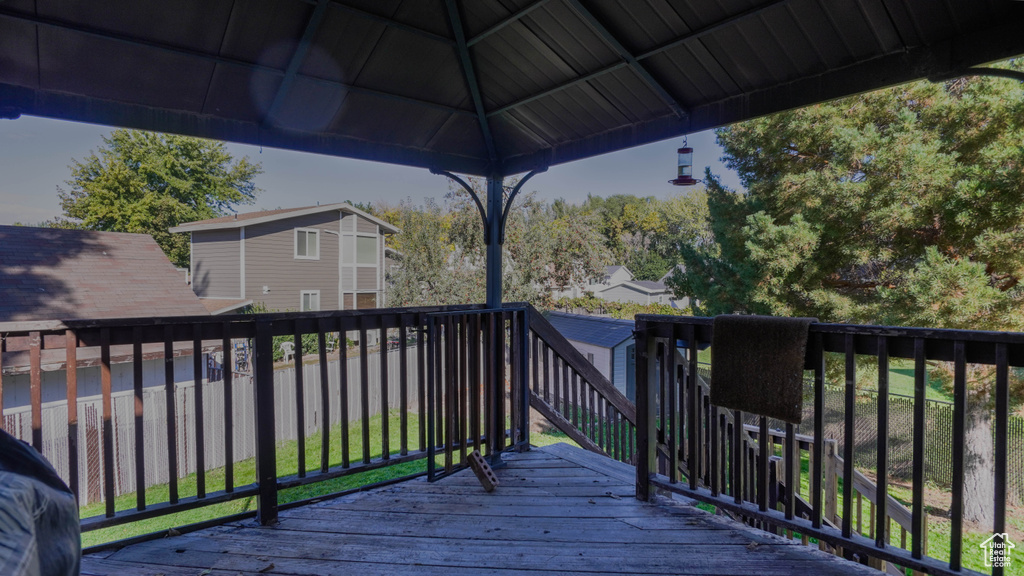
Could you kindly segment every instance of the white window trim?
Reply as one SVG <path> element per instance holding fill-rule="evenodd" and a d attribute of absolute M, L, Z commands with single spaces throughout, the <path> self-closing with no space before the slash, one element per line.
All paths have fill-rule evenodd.
<path fill-rule="evenodd" d="M 315 295 L 317 300 L 317 308 L 314 310 L 307 310 L 310 311 L 318 311 L 321 309 L 320 302 L 320 290 L 300 290 L 299 304 L 298 308 L 300 312 L 308 311 L 303 309 L 303 302 L 306 295 Z"/>
<path fill-rule="evenodd" d="M 293 251 L 295 259 L 310 260 L 319 260 L 321 251 L 320 246 L 321 230 L 314 228 L 295 228 L 293 235 Z M 298 236 L 299 232 L 315 233 L 316 242 L 316 256 L 302 256 L 298 254 Z"/>

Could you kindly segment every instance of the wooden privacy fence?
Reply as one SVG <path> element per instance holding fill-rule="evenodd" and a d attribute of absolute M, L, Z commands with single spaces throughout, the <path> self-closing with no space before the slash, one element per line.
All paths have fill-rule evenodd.
<path fill-rule="evenodd" d="M 304 413 L 313 416 L 304 420 L 304 436 L 308 437 L 320 431 L 321 389 L 319 359 L 307 356 L 302 366 L 303 378 L 297 378 L 295 365 L 275 367 L 274 374 L 275 433 L 278 441 L 296 441 L 300 434 L 296 426 L 299 412 L 294 391 L 297 381 L 303 381 Z M 85 457 L 78 458 L 79 505 L 104 501 L 102 459 L 103 429 L 101 425 L 102 395 L 77 398 L 77 411 L 80 416 L 76 441 Z M 166 433 L 161 427 L 168 417 L 167 396 L 163 387 L 150 385 L 143 388 L 144 460 L 146 487 L 168 483 L 170 471 Z M 130 390 L 111 393 L 115 497 L 136 491 L 134 436 L 134 393 Z M 205 436 L 204 454 L 208 470 L 226 465 L 224 414 L 225 408 L 224 371 L 216 368 L 205 372 L 209 377 L 202 380 Z M 177 473 L 179 479 L 196 472 L 195 419 L 195 383 L 176 374 L 174 406 Z M 232 455 L 235 463 L 256 457 L 254 422 L 255 392 L 251 375 L 235 372 L 232 376 Z M 69 468 L 67 403 L 65 399 L 43 403 L 41 408 L 42 452 L 63 478 L 70 478 Z M 5 409 L 3 427 L 20 439 L 31 442 L 32 427 L 31 405 Z M 328 402 L 329 426 L 340 424 L 340 358 L 328 356 Z M 371 417 L 381 414 L 384 409 L 379 379 L 381 360 L 379 354 L 371 354 L 366 358 L 369 380 L 367 390 Z M 400 374 L 393 370 L 388 376 L 388 410 L 398 410 L 402 398 Z M 362 388 L 348 387 L 348 421 L 358 421 Z M 406 349 L 408 378 L 417 380 L 416 346 L 413 342 Z M 348 382 L 360 381 L 360 361 L 347 362 Z M 405 410 L 419 414 L 418 395 L 405 396 Z M 389 363 L 397 367 L 401 353 L 396 347 L 388 350 Z"/>
<path fill-rule="evenodd" d="M 638 497 L 649 498 L 657 488 L 679 493 L 714 505 L 759 525 L 794 531 L 818 539 L 852 559 L 891 564 L 928 573 L 955 574 L 962 571 L 968 398 L 966 373 L 968 364 L 990 365 L 994 371 L 994 469 L 988 472 L 992 485 L 993 533 L 1005 533 L 1008 477 L 1009 368 L 1024 366 L 1024 334 L 847 325 L 811 324 L 806 367 L 814 373 L 812 439 L 805 443 L 809 452 L 810 474 L 802 473 L 795 426 L 786 423 L 783 434 L 781 468 L 772 465 L 775 442 L 757 442 L 755 455 L 745 426 L 727 424 L 744 422 L 742 412 L 719 409 L 700 396 L 698 366 L 701 346 L 712 341 L 712 319 L 642 315 L 637 317 L 637 445 Z M 954 369 L 953 424 L 950 447 L 952 465 L 949 552 L 942 559 L 926 555 L 924 506 L 926 434 L 926 363 L 930 361 L 952 362 Z M 890 510 L 888 464 L 890 429 L 888 383 L 890 356 L 914 361 L 913 460 L 909 537 L 895 545 L 890 542 Z M 873 505 L 874 529 L 872 539 L 855 532 L 856 510 L 854 456 L 857 409 L 856 370 L 858 354 L 876 357 L 878 368 L 878 398 L 875 461 L 869 470 L 876 475 Z M 845 360 L 843 451 L 834 458 L 825 458 L 825 352 L 842 353 Z M 832 477 L 843 477 L 842 506 L 836 513 L 840 526 L 831 526 L 825 507 L 825 462 L 841 467 Z M 759 416 L 756 436 L 763 439 L 771 436 L 768 419 Z M 683 367 L 678 366 L 674 343 L 682 340 L 688 344 Z M 795 489 L 805 477 L 811 489 L 802 505 Z M 793 496 L 775 494 L 773 503 L 772 484 L 794 487 Z M 681 476 L 676 464 L 686 459 Z M 1002 575 L 1002 568 L 995 567 L 992 574 Z"/>
<path fill-rule="evenodd" d="M 525 326 L 523 307 L 484 311 L 480 305 L 465 306 L 201 317 L 70 321 L 60 325 L 0 326 L 0 403 L 18 387 L 12 372 L 23 359 L 29 377 L 27 406 L 5 411 L 4 428 L 27 441 L 56 464 L 64 480 L 86 501 L 103 500 L 104 513 L 81 521 L 84 532 L 245 497 L 256 497 L 258 519 L 265 523 L 276 519 L 278 491 L 427 457 L 435 448 L 447 451 L 487 438 L 489 455 L 522 444 L 528 416 L 496 390 L 522 390 L 525 386 L 504 377 L 523 378 L 522 338 L 505 353 L 502 342 L 514 342 Z M 239 340 L 251 341 L 252 374 L 216 370 L 222 379 L 211 383 L 204 373 L 205 354 L 232 351 Z M 472 312 L 490 329 L 488 338 L 481 333 L 427 334 L 430 314 Z M 457 365 L 436 358 L 471 359 L 471 348 L 485 356 L 487 370 L 457 393 L 446 386 Z M 472 390 L 481 390 L 479 413 L 490 415 L 483 431 L 468 430 L 446 407 L 470 396 Z M 357 355 L 329 358 L 325 341 L 338 332 L 359 343 Z M 98 394 L 86 397 L 79 394 L 78 365 L 99 367 Z M 296 347 L 290 370 L 273 361 L 274 338 L 289 337 Z M 282 440 L 294 440 L 294 469 L 278 470 Z M 255 455 L 255 478 L 236 477 L 236 463 Z M 140 487 L 166 483 L 166 498 L 154 503 Z M 60 374 L 58 396 L 43 402 L 45 380 Z M 117 362 L 128 364 L 127 390 L 115 391 Z M 432 419 L 416 418 L 430 395 L 445 408 L 430 412 Z M 179 382 L 174 364 L 191 362 L 190 382 Z M 314 335 L 319 345 L 312 358 L 303 351 L 303 335 Z M 146 381 L 147 363 L 156 361 L 158 382 Z M 117 504 L 115 496 L 135 490 L 133 504 Z M 319 441 L 319 455 L 307 455 L 306 442 Z M 235 365 L 230 352 L 223 357 L 226 366 Z M 376 415 L 389 411 L 396 422 Z M 443 437 L 437 447 L 427 441 Z M 373 350 L 370 340 L 382 343 Z"/>

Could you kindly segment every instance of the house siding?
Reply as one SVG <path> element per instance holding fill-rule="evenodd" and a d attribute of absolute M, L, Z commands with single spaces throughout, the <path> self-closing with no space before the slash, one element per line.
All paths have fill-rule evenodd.
<path fill-rule="evenodd" d="M 360 291 L 376 291 L 378 287 L 377 285 L 378 267 L 361 267 L 356 269 L 357 281 L 357 289 Z"/>
<path fill-rule="evenodd" d="M 377 224 L 371 221 L 361 217 L 356 216 L 357 222 L 357 231 L 361 233 L 368 233 L 377 234 Z"/>
<path fill-rule="evenodd" d="M 321 309 L 334 309 L 339 301 L 338 284 L 338 212 L 324 212 L 260 224 L 246 227 L 246 296 L 257 302 L 262 302 L 271 310 L 298 310 L 300 305 L 300 292 L 306 290 L 319 290 Z M 295 228 L 314 228 L 320 230 L 318 260 L 295 259 Z M 264 294 L 262 288 L 267 285 L 270 293 Z"/>
<path fill-rule="evenodd" d="M 607 348 L 573 340 L 568 341 L 586 358 L 589 353 L 594 355 L 594 366 L 606 377 L 610 379 L 611 371 L 611 350 Z"/>
<path fill-rule="evenodd" d="M 600 292 L 599 296 L 604 299 L 609 301 L 624 302 L 629 302 L 641 304 L 646 304 L 650 303 L 650 298 L 645 294 L 639 292 L 626 286 L 615 286 L 604 291 Z"/>
<path fill-rule="evenodd" d="M 194 292 L 200 297 L 241 298 L 239 230 L 213 230 L 202 232 L 194 232 L 192 236 L 192 259 L 193 265 L 192 280 Z"/>

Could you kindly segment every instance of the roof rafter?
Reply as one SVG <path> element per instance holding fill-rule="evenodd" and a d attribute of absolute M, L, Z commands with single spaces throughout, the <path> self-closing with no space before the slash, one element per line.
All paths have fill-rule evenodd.
<path fill-rule="evenodd" d="M 643 80 L 664 102 L 676 116 L 685 117 L 688 113 L 667 90 L 614 35 L 597 17 L 578 0 L 567 0 L 568 3 L 587 23 L 620 57 L 624 59 L 631 69 L 640 76 Z"/>
<path fill-rule="evenodd" d="M 417 27 L 389 18 L 372 13 L 346 4 L 338 0 L 331 0 L 331 6 L 359 16 L 363 18 L 375 21 L 391 27 L 422 36 L 447 45 L 453 45 L 456 43 L 451 39 Z M 317 1 L 315 0 L 303 0 L 306 1 Z"/>
<path fill-rule="evenodd" d="M 298 76 L 299 69 L 306 58 L 312 45 L 313 40 L 326 14 L 330 0 L 318 0 L 317 4 L 309 18 L 300 40 L 294 52 L 284 73 L 284 77 L 264 118 L 263 124 L 270 124 L 279 113 Z"/>
<path fill-rule="evenodd" d="M 449 19 L 455 36 L 457 52 L 462 66 L 467 86 L 470 91 L 485 144 L 492 170 L 499 166 L 497 152 L 484 105 L 475 71 L 469 52 L 460 14 L 455 0 L 445 0 Z"/>
<path fill-rule="evenodd" d="M 774 0 L 733 15 L 681 36 L 667 43 L 645 52 L 636 56 L 636 60 L 640 61 L 657 55 L 693 40 L 701 38 L 722 28 L 757 15 L 777 5 L 784 4 L 791 0 Z M 628 62 L 621 61 L 590 72 L 537 93 L 533 94 L 490 111 L 487 115 L 492 116 L 503 114 L 513 109 L 534 101 L 618 70 L 628 65 Z"/>
<path fill-rule="evenodd" d="M 551 0 L 538 0 L 528 6 L 512 14 L 498 22 L 476 36 L 467 41 L 467 46 L 471 47 L 481 41 L 511 24 L 519 20 L 531 12 L 547 4 Z"/>

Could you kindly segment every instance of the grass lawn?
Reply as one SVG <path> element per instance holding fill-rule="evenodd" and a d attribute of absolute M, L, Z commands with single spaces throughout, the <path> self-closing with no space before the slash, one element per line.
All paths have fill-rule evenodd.
<path fill-rule="evenodd" d="M 227 502 L 88 532 L 82 533 L 82 546 L 86 547 L 183 526 L 212 519 L 256 510 L 255 497 L 247 497 Z M 398 464 L 280 491 L 278 497 L 281 504 L 337 493 L 384 481 L 426 472 L 428 462 L 424 459 Z M 277 471 L 279 477 L 296 474 L 298 470 L 298 444 L 295 440 L 277 443 Z M 322 437 L 318 434 L 305 439 L 306 471 L 312 476 L 319 470 Z M 234 483 L 237 488 L 254 483 L 256 478 L 255 458 L 234 463 Z M 355 464 L 362 460 L 361 424 L 357 423 L 349 427 L 350 463 Z M 381 456 L 382 416 L 371 417 L 370 428 L 371 458 L 376 459 Z M 341 466 L 341 427 L 335 425 L 329 434 L 330 450 L 330 467 Z M 560 442 L 576 444 L 561 432 L 548 433 L 531 433 L 531 444 L 538 446 L 544 446 Z M 209 469 L 206 474 L 206 491 L 210 493 L 225 489 L 225 468 Z M 396 411 L 389 415 L 390 454 L 395 455 L 399 453 L 400 416 Z M 161 484 L 146 489 L 146 500 L 150 505 L 169 501 L 169 485 Z M 178 480 L 179 496 L 183 498 L 196 495 L 196 474 L 191 474 Z M 408 419 L 410 454 L 418 450 L 418 414 L 410 413 Z M 115 509 L 119 511 L 136 509 L 136 493 L 128 493 L 115 498 Z M 105 514 L 105 505 L 102 501 L 80 507 L 80 518 L 86 518 Z"/>

